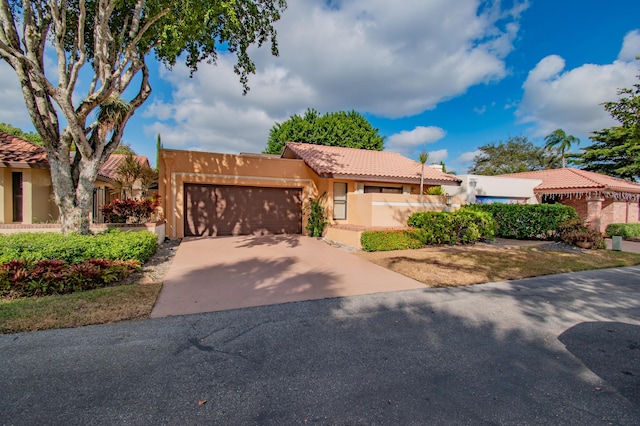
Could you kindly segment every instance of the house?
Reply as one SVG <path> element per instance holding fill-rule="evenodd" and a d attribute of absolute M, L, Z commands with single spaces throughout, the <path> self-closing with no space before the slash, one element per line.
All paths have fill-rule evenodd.
<path fill-rule="evenodd" d="M 58 209 L 53 199 L 53 191 L 46 151 L 41 147 L 23 139 L 4 132 L 0 132 L 0 224 L 24 224 L 49 223 L 57 221 L 59 214 Z M 126 155 L 113 154 L 101 167 L 95 182 L 94 193 L 93 220 L 98 222 L 101 215 L 98 207 L 110 200 L 114 189 L 119 165 L 125 161 Z M 149 165 L 146 157 L 136 156 L 136 161 L 142 164 Z"/>
<path fill-rule="evenodd" d="M 410 214 L 419 210 L 442 210 L 455 204 L 453 199 L 447 206 L 446 196 L 419 195 L 421 164 L 396 153 L 296 143 L 287 143 L 281 156 L 254 154 L 224 154 L 164 149 L 160 150 L 159 177 L 159 193 L 161 197 L 161 215 L 167 219 L 167 235 L 173 239 L 188 236 L 210 236 L 282 233 L 304 234 L 310 199 L 320 199 L 324 206 L 331 226 L 327 233 L 345 227 L 404 227 Z M 424 188 L 446 184 L 459 185 L 460 179 L 430 167 L 424 167 Z"/>
<path fill-rule="evenodd" d="M 574 207 L 580 217 L 589 223 L 592 228 L 604 233 L 607 225 L 611 223 L 638 223 L 640 218 L 639 214 L 640 184 L 588 171 L 571 168 L 562 168 L 502 175 L 502 177 L 510 179 L 515 178 L 540 180 L 542 182 L 534 187 L 533 191 L 538 202 L 557 202 Z"/>
<path fill-rule="evenodd" d="M 512 177 L 509 174 L 504 177 L 466 174 L 457 176 L 461 181 L 460 186 L 442 185 L 443 190 L 450 195 L 457 196 L 464 200 L 466 204 L 489 204 L 493 203 L 514 204 L 537 204 L 538 201 L 534 192 L 534 188 L 543 182 L 539 179 L 531 179 Z"/>

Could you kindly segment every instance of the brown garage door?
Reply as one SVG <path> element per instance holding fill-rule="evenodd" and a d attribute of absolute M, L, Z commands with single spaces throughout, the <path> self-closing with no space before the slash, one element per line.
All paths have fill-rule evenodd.
<path fill-rule="evenodd" d="M 185 236 L 213 236 L 267 234 L 300 234 L 302 230 L 301 189 L 297 188 L 276 188 L 233 186 L 226 186 L 195 184 L 185 184 L 184 190 L 185 196 Z"/>

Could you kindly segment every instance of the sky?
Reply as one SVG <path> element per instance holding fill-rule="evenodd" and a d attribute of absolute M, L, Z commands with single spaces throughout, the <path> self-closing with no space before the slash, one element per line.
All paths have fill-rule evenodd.
<path fill-rule="evenodd" d="M 616 124 L 600 104 L 617 99 L 617 89 L 636 85 L 640 71 L 640 2 L 629 0 L 523 0 L 500 1 L 456 0 L 291 0 L 277 26 L 280 56 L 272 57 L 268 47 L 250 49 L 258 71 L 248 79 L 251 89 L 245 97 L 233 67 L 236 58 L 222 52 L 215 66 L 203 63 L 193 78 L 181 62 L 170 71 L 150 58 L 152 95 L 128 122 L 123 141 L 155 165 L 157 133 L 165 148 L 228 153 L 264 151 L 271 126 L 311 107 L 322 113 L 343 110 L 361 112 L 386 139 L 385 148 L 417 160 L 421 151 L 429 152 L 429 163 L 444 162 L 448 170 L 465 174 L 480 146 L 523 134 L 540 146 L 545 136 L 559 128 L 581 139 L 581 146 L 588 145 L 590 133 Z M 6 63 L 0 63 L 0 121 L 33 131 L 15 75 Z"/>

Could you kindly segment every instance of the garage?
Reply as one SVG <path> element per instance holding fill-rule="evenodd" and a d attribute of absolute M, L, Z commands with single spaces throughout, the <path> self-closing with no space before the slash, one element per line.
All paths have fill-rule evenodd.
<path fill-rule="evenodd" d="M 185 213 L 184 226 L 185 236 L 229 236 L 263 234 L 300 234 L 302 230 L 302 190 L 298 188 L 283 188 L 198 184 L 184 184 Z"/>

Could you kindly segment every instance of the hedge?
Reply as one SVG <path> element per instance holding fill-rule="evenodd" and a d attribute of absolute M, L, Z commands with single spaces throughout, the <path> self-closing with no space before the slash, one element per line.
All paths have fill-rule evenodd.
<path fill-rule="evenodd" d="M 76 264 L 91 259 L 134 260 L 142 264 L 148 260 L 156 251 L 158 246 L 156 235 L 148 231 L 134 232 L 122 232 L 118 230 L 109 230 L 103 233 L 94 235 L 81 235 L 77 234 L 63 235 L 56 233 L 24 233 L 8 235 L 0 235 L 0 265 L 15 260 L 19 260 L 27 262 L 36 262 L 42 260 L 60 260 L 70 264 Z"/>
<path fill-rule="evenodd" d="M 420 236 L 421 230 L 391 230 L 387 231 L 366 231 L 361 234 L 361 245 L 363 250 L 368 252 L 379 251 L 383 251 L 424 248 L 424 244 Z"/>
<path fill-rule="evenodd" d="M 496 223 L 490 214 L 485 212 L 468 210 L 459 210 L 454 212 L 423 212 L 415 213 L 409 218 L 408 223 L 409 226 L 420 229 L 422 232 L 418 235 L 425 245 L 440 244 L 467 244 L 476 242 L 482 239 L 492 239 L 495 235 Z"/>
<path fill-rule="evenodd" d="M 497 223 L 496 237 L 519 239 L 536 239 L 547 240 L 556 238 L 556 230 L 565 220 L 578 217 L 574 208 L 557 203 L 555 204 L 537 204 L 533 205 L 511 204 L 483 204 L 464 207 L 466 211 L 480 211 L 490 213 Z"/>
<path fill-rule="evenodd" d="M 620 224 L 609 224 L 606 228 L 605 233 L 608 237 L 619 236 L 626 238 L 640 238 L 640 223 L 622 223 Z"/>

